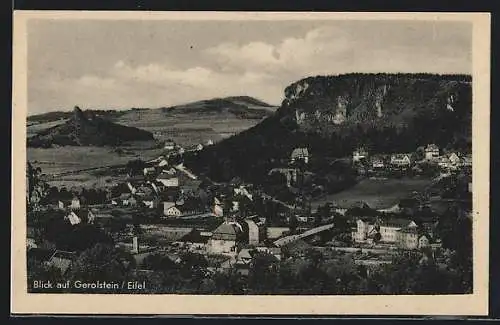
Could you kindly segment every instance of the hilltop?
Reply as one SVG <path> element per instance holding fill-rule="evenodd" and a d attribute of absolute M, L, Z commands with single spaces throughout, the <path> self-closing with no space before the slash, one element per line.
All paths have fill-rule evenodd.
<path fill-rule="evenodd" d="M 293 83 L 284 90 L 285 98 L 275 113 L 254 127 L 223 141 L 193 157 L 187 157 L 186 162 L 195 171 L 206 174 L 215 180 L 228 180 L 235 176 L 254 181 L 263 181 L 271 168 L 277 167 L 288 158 L 293 148 L 301 146 L 308 147 L 312 157 L 325 157 L 332 158 L 349 156 L 357 146 L 364 146 L 374 153 L 410 152 L 423 145 L 434 143 L 440 146 L 471 152 L 472 132 L 472 98 L 471 77 L 461 75 L 405 74 L 356 74 L 309 77 Z"/>
<path fill-rule="evenodd" d="M 134 127 L 130 127 L 114 123 L 104 118 L 97 116 L 94 112 L 90 111 L 83 112 L 79 107 L 75 107 L 68 119 L 60 124 L 41 130 L 28 139 L 28 147 L 50 147 L 53 145 L 85 146 L 89 145 L 100 146 L 108 145 L 113 146 L 125 143 L 131 141 L 144 141 L 153 140 L 153 135 L 149 132 Z"/>
<path fill-rule="evenodd" d="M 196 114 L 208 114 L 212 115 L 216 114 L 233 115 L 240 118 L 251 119 L 261 119 L 272 114 L 276 108 L 255 98 L 247 96 L 232 96 L 234 97 L 216 98 L 207 100 L 203 100 L 176 106 L 161 108 L 165 113 Z"/>

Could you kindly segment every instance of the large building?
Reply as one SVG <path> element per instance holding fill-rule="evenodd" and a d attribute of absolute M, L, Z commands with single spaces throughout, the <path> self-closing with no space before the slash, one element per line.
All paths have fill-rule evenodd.
<path fill-rule="evenodd" d="M 357 220 L 357 228 L 352 234 L 353 241 L 357 243 L 374 243 L 376 242 L 396 245 L 401 248 L 408 249 L 415 249 L 419 247 L 419 230 L 417 225 L 413 220 L 395 218 L 391 218 L 384 220 L 373 220 L 361 218 Z"/>
<path fill-rule="evenodd" d="M 208 252 L 212 254 L 218 254 L 225 255 L 236 256 L 238 252 L 241 248 L 244 242 L 245 235 L 242 227 L 239 223 L 235 222 L 223 222 L 219 227 L 215 229 L 208 243 Z"/>

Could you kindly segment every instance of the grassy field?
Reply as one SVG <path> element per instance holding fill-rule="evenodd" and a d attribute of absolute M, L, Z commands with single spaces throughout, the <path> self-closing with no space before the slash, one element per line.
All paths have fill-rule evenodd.
<path fill-rule="evenodd" d="M 171 139 L 184 146 L 188 146 L 200 143 L 206 143 L 209 139 L 215 142 L 234 134 L 238 133 L 255 125 L 261 120 L 253 119 L 241 119 L 231 115 L 219 114 L 206 114 L 202 115 L 196 114 L 180 114 L 168 113 L 168 116 L 160 110 L 148 110 L 144 111 L 128 112 L 114 121 L 127 126 L 131 126 L 143 129 L 153 133 L 160 132 L 162 135 L 158 138 L 161 140 Z"/>
<path fill-rule="evenodd" d="M 421 191 L 433 181 L 431 179 L 417 178 L 406 178 L 402 179 L 364 179 L 354 186 L 344 191 L 335 194 L 329 195 L 314 201 L 311 205 L 313 209 L 328 202 L 334 202 L 342 207 L 349 207 L 361 201 L 365 202 L 371 207 L 377 209 L 382 209 L 391 207 L 398 203 L 398 201 L 415 191 Z"/>
<path fill-rule="evenodd" d="M 48 180 L 49 185 L 54 186 L 70 188 L 74 186 L 91 187 L 104 187 L 111 186 L 122 180 L 122 177 L 106 176 L 98 176 L 92 171 L 79 171 L 84 169 L 115 165 L 125 164 L 131 160 L 140 158 L 145 160 L 158 157 L 162 153 L 161 149 L 142 148 L 138 146 L 133 146 L 125 148 L 130 153 L 122 154 L 116 153 L 113 148 L 95 147 L 69 147 L 47 148 L 49 149 L 37 148 L 27 148 L 27 159 L 36 167 L 40 167 L 43 174 L 49 175 L 74 171 L 76 172 L 68 175 L 57 176 L 57 180 Z"/>

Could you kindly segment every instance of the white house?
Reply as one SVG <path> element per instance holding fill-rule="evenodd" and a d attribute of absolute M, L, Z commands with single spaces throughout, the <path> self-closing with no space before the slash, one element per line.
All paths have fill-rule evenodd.
<path fill-rule="evenodd" d="M 72 211 L 65 219 L 69 220 L 71 224 L 71 225 L 75 225 L 81 223 L 81 219 Z"/>
<path fill-rule="evenodd" d="M 393 154 L 390 161 L 391 165 L 398 167 L 407 167 L 411 165 L 411 156 L 408 154 Z"/>
<path fill-rule="evenodd" d="M 293 150 L 291 156 L 291 162 L 293 163 L 301 160 L 302 161 L 307 164 L 309 160 L 309 153 L 307 148 L 297 148 Z"/>
<path fill-rule="evenodd" d="M 461 164 L 461 160 L 459 155 L 456 153 L 454 152 L 450 154 L 449 153 L 448 158 L 450 162 L 452 167 L 456 167 L 460 165 Z"/>
<path fill-rule="evenodd" d="M 147 167 L 143 169 L 143 173 L 145 177 L 146 176 L 154 173 L 155 172 L 155 168 L 153 167 Z"/>
<path fill-rule="evenodd" d="M 354 162 L 358 162 L 362 160 L 362 159 L 366 159 L 368 156 L 368 152 L 363 148 L 361 147 L 353 151 L 352 157 L 352 161 Z"/>
<path fill-rule="evenodd" d="M 357 226 L 356 230 L 352 234 L 353 241 L 360 243 L 373 242 L 378 234 L 380 242 L 396 244 L 403 246 L 403 248 L 412 247 L 411 245 L 415 244 L 417 239 L 413 235 L 418 227 L 414 221 L 406 219 L 392 218 L 385 220 L 376 220 L 372 221 L 360 218 L 356 222 Z"/>
<path fill-rule="evenodd" d="M 435 160 L 439 157 L 440 153 L 439 147 L 437 145 L 433 144 L 428 144 L 424 150 L 425 152 L 425 159 L 428 160 Z"/>
<path fill-rule="evenodd" d="M 235 195 L 239 195 L 246 196 L 249 200 L 253 200 L 253 195 L 248 191 L 244 185 L 241 185 L 233 190 Z"/>
<path fill-rule="evenodd" d="M 239 223 L 235 222 L 224 222 L 216 229 L 214 231 L 209 241 L 208 246 L 208 252 L 212 254 L 216 254 L 227 255 L 236 257 L 238 253 L 240 245 L 244 239 L 243 229 Z"/>
<path fill-rule="evenodd" d="M 75 210 L 80 209 L 81 206 L 80 199 L 79 199 L 75 197 L 75 198 L 72 199 L 71 203 L 70 208 Z"/>
<path fill-rule="evenodd" d="M 178 207 L 174 205 L 167 208 L 165 209 L 164 207 L 164 215 L 168 217 L 179 217 L 183 215 L 182 211 Z"/>
<path fill-rule="evenodd" d="M 179 185 L 179 181 L 178 177 L 175 176 L 175 173 L 173 176 L 171 173 L 163 171 L 160 175 L 157 176 L 156 180 L 161 183 L 166 187 L 178 187 Z"/>
<path fill-rule="evenodd" d="M 168 161 L 164 159 L 163 159 L 158 163 L 158 167 L 163 167 L 168 166 Z"/>
<path fill-rule="evenodd" d="M 373 158 L 372 161 L 372 168 L 375 169 L 381 169 L 385 167 L 385 164 L 383 159 L 381 158 Z"/>

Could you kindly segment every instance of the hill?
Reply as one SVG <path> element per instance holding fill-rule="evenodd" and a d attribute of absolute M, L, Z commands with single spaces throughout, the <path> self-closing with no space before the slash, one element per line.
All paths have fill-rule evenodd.
<path fill-rule="evenodd" d="M 153 140 L 153 135 L 149 132 L 143 130 L 114 123 L 104 118 L 96 116 L 94 112 L 88 111 L 84 113 L 79 107 L 75 107 L 70 118 L 60 124 L 39 131 L 33 136 L 28 139 L 28 147 L 50 147 L 53 145 L 86 146 L 88 145 L 101 146 L 109 145 L 113 146 L 132 141 L 144 141 Z"/>
<path fill-rule="evenodd" d="M 292 84 L 285 89 L 285 98 L 276 113 L 254 127 L 221 142 L 197 155 L 186 158 L 186 163 L 195 171 L 206 174 L 215 180 L 228 180 L 236 176 L 253 181 L 264 181 L 270 168 L 278 167 L 287 159 L 294 147 L 307 146 L 313 158 L 329 157 L 328 159 L 349 156 L 357 146 L 365 146 L 373 153 L 411 152 L 420 146 L 435 143 L 440 146 L 471 152 L 472 132 L 472 100 L 471 77 L 462 75 L 402 74 L 347 74 L 337 76 L 321 76 L 305 78 Z"/>
<path fill-rule="evenodd" d="M 206 114 L 211 115 L 215 114 L 232 115 L 240 118 L 249 119 L 261 119 L 270 115 L 271 115 L 275 108 L 272 106 L 257 99 L 247 96 L 232 96 L 234 97 L 218 98 L 194 102 L 186 104 L 163 108 L 161 109 L 166 113 L 201 114 Z"/>

